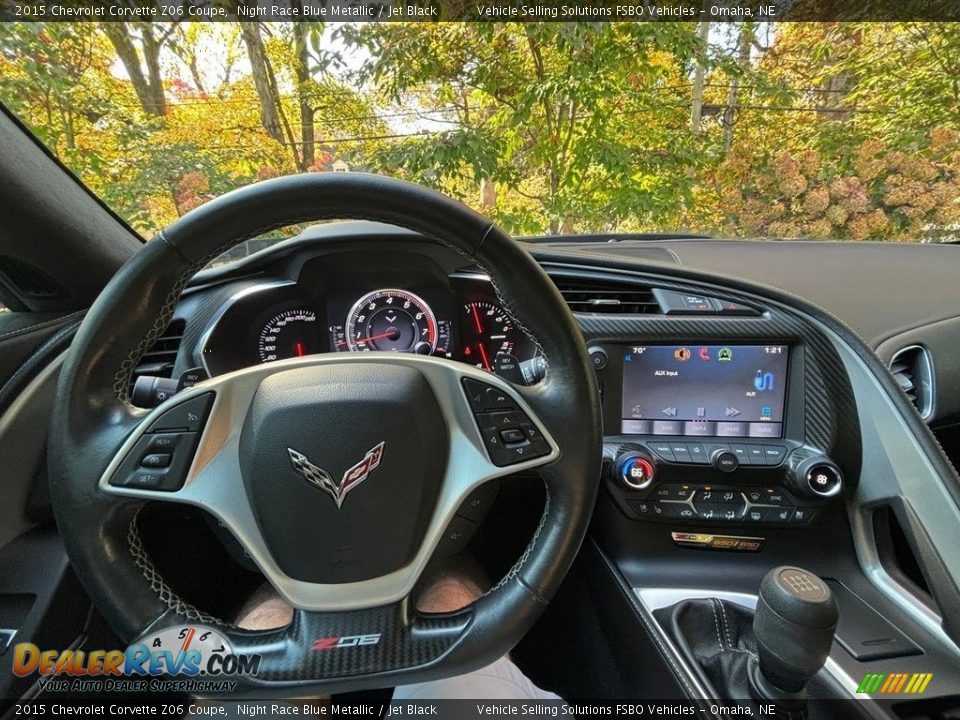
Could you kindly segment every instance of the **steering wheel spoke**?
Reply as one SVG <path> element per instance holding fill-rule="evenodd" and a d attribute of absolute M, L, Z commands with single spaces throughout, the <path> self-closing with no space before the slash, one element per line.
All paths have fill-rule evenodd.
<path fill-rule="evenodd" d="M 394 353 L 316 356 L 267 364 L 215 378 L 173 397 L 144 418 L 101 477 L 99 487 L 105 494 L 145 500 L 194 504 L 215 516 L 234 536 L 280 594 L 295 607 L 315 611 L 349 610 L 378 606 L 400 600 L 410 592 L 441 539 L 443 532 L 467 497 L 482 484 L 503 476 L 547 465 L 560 456 L 557 445 L 531 407 L 514 388 L 501 379 L 449 360 Z M 429 392 L 435 399 L 441 422 L 435 430 L 446 437 L 436 494 L 417 545 L 407 560 L 387 574 L 344 581 L 320 582 L 296 576 L 274 552 L 256 507 L 259 491 L 254 482 L 270 483 L 268 503 L 279 493 L 305 493 L 336 521 L 350 507 L 352 490 L 375 472 L 382 458 L 386 462 L 398 452 L 386 441 L 368 440 L 377 456 L 359 471 L 347 467 L 338 485 L 334 475 L 313 463 L 321 459 L 295 450 L 293 437 L 270 445 L 269 471 L 252 479 L 262 465 L 260 457 L 243 458 L 259 451 L 246 450 L 255 435 L 276 432 L 275 417 L 262 426 L 251 425 L 247 418 L 257 413 L 255 402 L 266 380 L 292 373 L 298 394 L 309 395 L 309 387 L 342 382 L 346 367 L 367 366 L 382 376 L 399 369 L 416 372 L 425 382 L 417 392 Z M 316 409 L 316 423 L 326 424 L 322 402 Z M 315 547 L 317 553 L 331 553 L 335 547 Z M 377 493 L 372 481 L 364 494 Z"/>

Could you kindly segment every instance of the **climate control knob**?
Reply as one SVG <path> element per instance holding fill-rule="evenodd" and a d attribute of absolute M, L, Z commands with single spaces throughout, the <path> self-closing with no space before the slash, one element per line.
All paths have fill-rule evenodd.
<path fill-rule="evenodd" d="M 836 496 L 841 492 L 843 484 L 842 474 L 838 466 L 827 458 L 821 455 L 812 455 L 801 460 L 794 465 L 792 472 L 792 480 L 795 487 L 800 493 L 817 498 L 828 498 Z"/>
<path fill-rule="evenodd" d="M 650 486 L 654 479 L 656 472 L 655 466 L 651 458 L 636 452 L 631 452 L 620 456 L 616 462 L 617 476 L 622 483 L 634 490 L 643 490 Z"/>

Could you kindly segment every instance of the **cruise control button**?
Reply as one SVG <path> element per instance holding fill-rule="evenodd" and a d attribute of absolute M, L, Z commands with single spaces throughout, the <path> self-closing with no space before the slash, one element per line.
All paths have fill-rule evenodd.
<path fill-rule="evenodd" d="M 150 424 L 147 433 L 171 432 L 175 431 L 182 432 L 196 432 L 200 430 L 214 398 L 214 393 L 208 392 L 181 403 L 168 410 Z"/>
<path fill-rule="evenodd" d="M 169 466 L 173 456 L 169 453 L 152 453 L 143 457 L 140 463 L 140 466 L 146 468 L 165 468 Z"/>
<path fill-rule="evenodd" d="M 193 458 L 199 433 L 163 433 L 143 435 L 124 459 L 110 480 L 112 486 L 146 490 L 174 491 L 182 487 Z"/>
<path fill-rule="evenodd" d="M 503 391 L 489 384 L 467 378 L 463 378 L 463 384 L 469 401 L 474 412 L 482 413 L 490 411 L 503 410 L 515 410 L 516 406 L 511 397 Z"/>

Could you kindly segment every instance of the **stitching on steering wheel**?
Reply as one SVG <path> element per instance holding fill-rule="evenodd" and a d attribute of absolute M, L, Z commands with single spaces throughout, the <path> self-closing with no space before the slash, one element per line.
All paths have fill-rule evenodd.
<path fill-rule="evenodd" d="M 164 580 L 153 564 L 143 544 L 138 527 L 139 510 L 131 520 L 127 538 L 130 551 L 134 558 L 135 563 L 149 583 L 151 588 L 159 598 L 169 609 L 190 620 L 202 623 L 214 623 L 227 626 L 233 625 L 201 611 L 193 605 L 180 598 L 176 593 Z"/>
<path fill-rule="evenodd" d="M 488 596 L 501 588 L 517 576 L 533 550 L 544 526 L 549 513 L 550 505 L 550 496 L 549 487 L 545 486 L 546 495 L 544 509 L 538 525 L 530 542 L 522 555 L 504 577 L 495 585 L 486 592 L 482 597 Z"/>

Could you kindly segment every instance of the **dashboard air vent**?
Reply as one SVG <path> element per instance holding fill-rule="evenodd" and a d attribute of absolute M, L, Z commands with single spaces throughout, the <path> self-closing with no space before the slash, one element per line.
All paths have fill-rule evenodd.
<path fill-rule="evenodd" d="M 920 413 L 924 420 L 930 419 L 933 411 L 933 375 L 932 362 L 928 350 L 922 346 L 914 345 L 902 349 L 893 355 L 890 366 L 891 371 L 898 384 Z"/>
<path fill-rule="evenodd" d="M 153 344 L 143 356 L 133 371 L 132 382 L 136 381 L 137 377 L 144 376 L 171 378 L 185 327 L 185 320 L 174 320 L 166 330 Z"/>
<path fill-rule="evenodd" d="M 553 276 L 554 281 L 572 311 L 584 314 L 661 314 L 661 308 L 650 287 L 612 283 L 604 280 L 576 279 L 559 276 Z"/>

